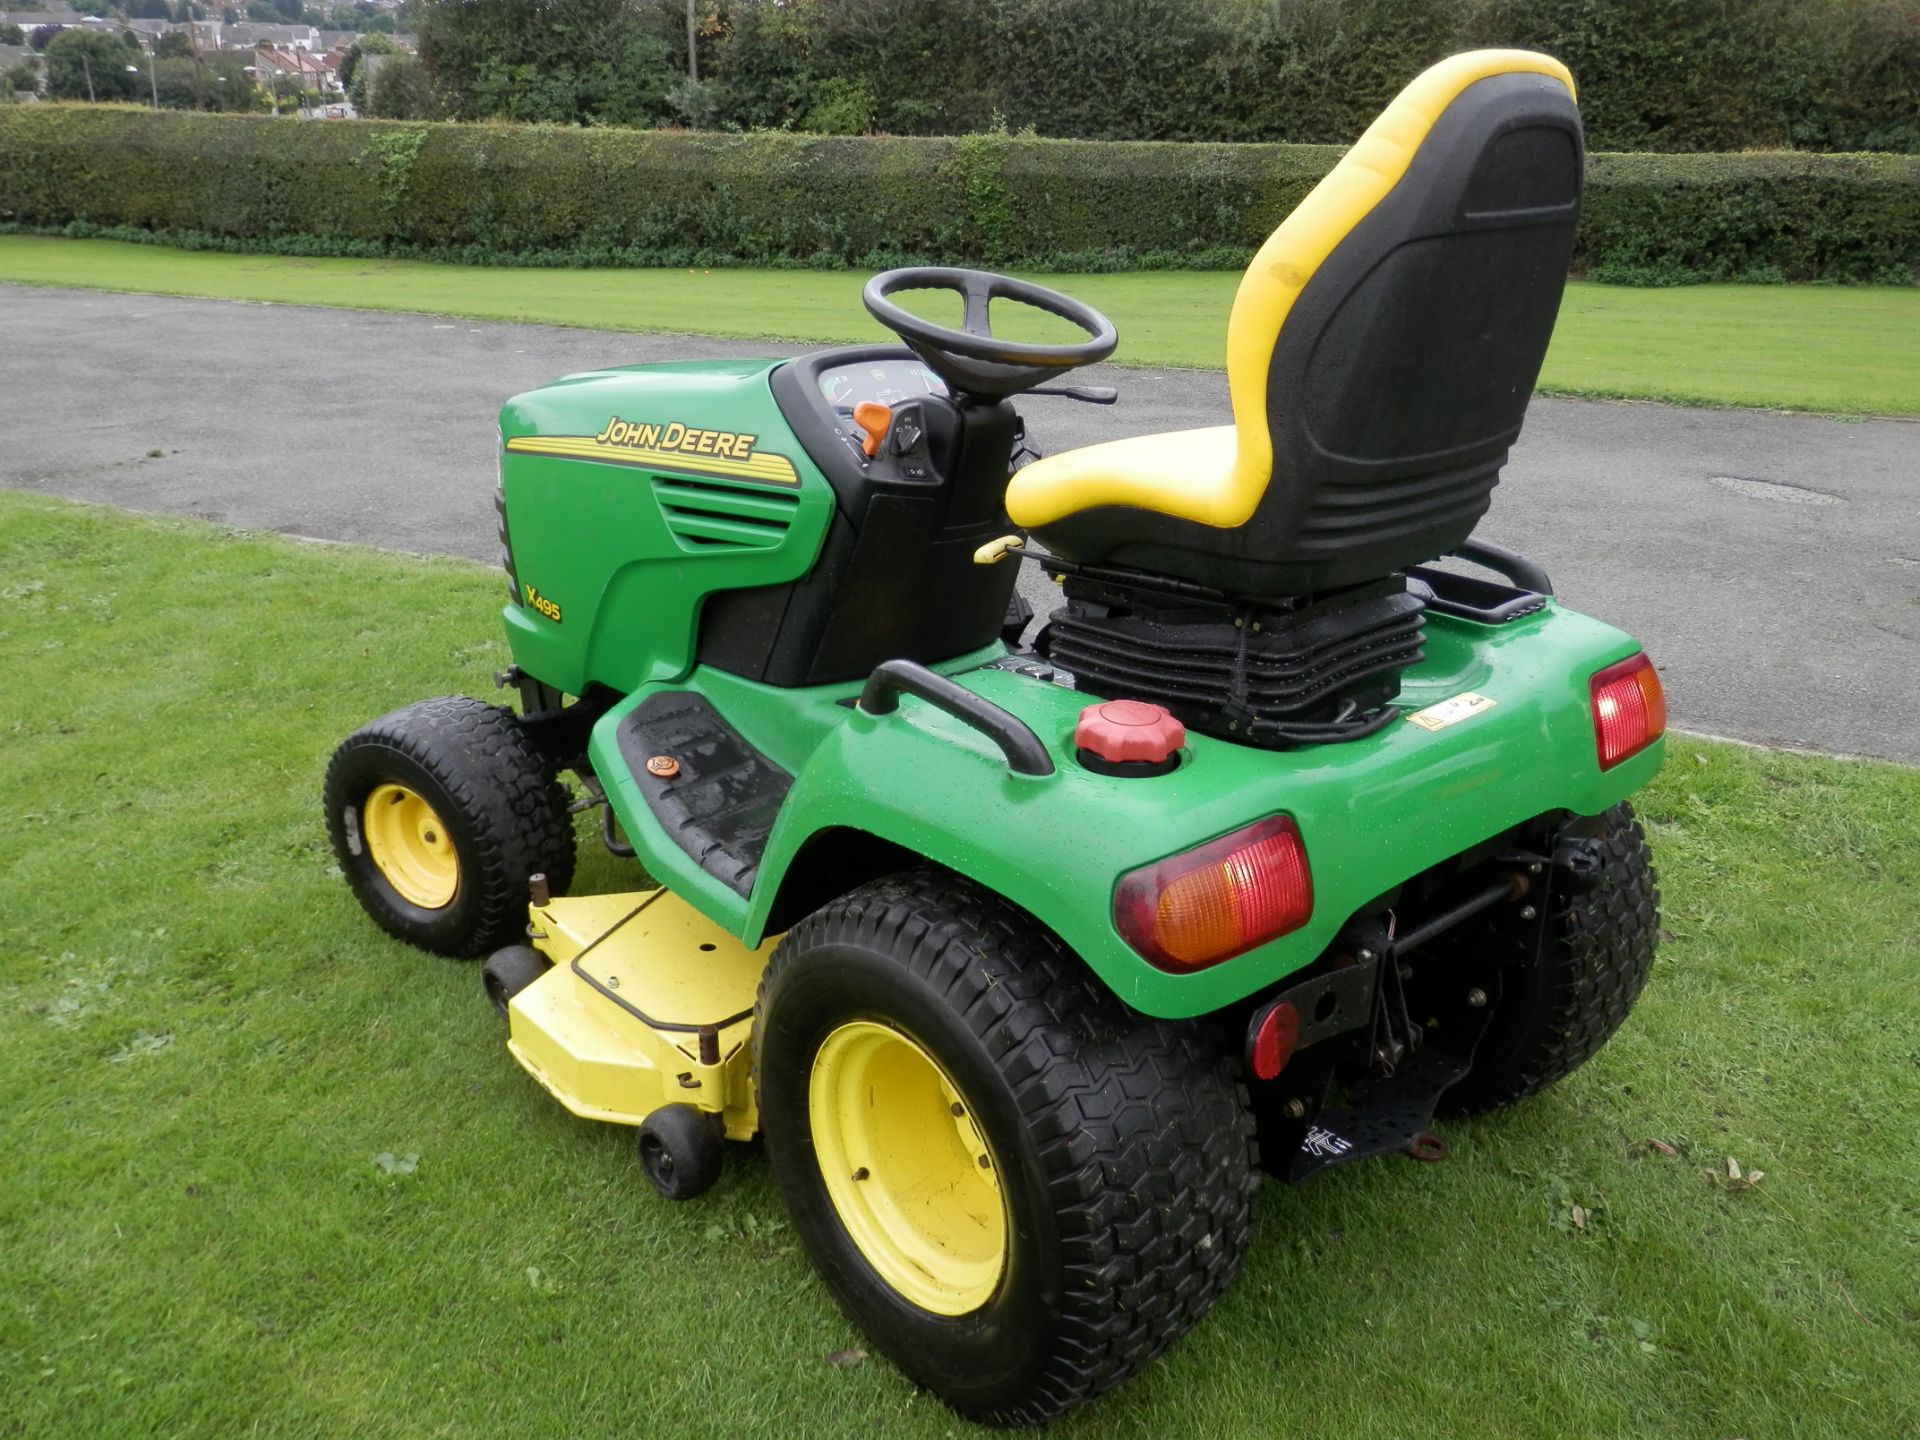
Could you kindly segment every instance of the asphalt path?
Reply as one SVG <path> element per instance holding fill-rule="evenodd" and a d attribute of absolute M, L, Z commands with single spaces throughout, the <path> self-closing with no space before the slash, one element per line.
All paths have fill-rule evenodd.
<path fill-rule="evenodd" d="M 471 322 L 426 316 L 0 286 L 0 485 L 310 537 L 493 561 L 494 414 L 503 398 L 581 368 L 674 359 L 783 353 L 766 343 Z M 1538 399 L 1479 535 L 1525 552 L 1548 568 L 1561 600 L 1637 634 L 1661 667 L 1676 725 L 1749 740 L 1920 763 L 1920 424 L 1893 420 L 1845 421 L 1799 415 Z M 1021 403 L 1033 437 L 1046 452 L 1128 435 L 1226 422 L 1225 377 L 1209 372 L 1101 367 L 1084 378 L 1120 387 L 1121 403 L 1109 408 L 1038 396 Z"/>

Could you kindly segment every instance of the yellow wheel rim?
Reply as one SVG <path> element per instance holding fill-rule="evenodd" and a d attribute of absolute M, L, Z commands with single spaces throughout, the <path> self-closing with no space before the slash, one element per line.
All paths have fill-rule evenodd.
<path fill-rule="evenodd" d="M 404 900 L 423 909 L 440 909 L 451 903 L 459 886 L 459 860 L 445 824 L 425 798 L 404 785 L 389 783 L 374 789 L 362 807 L 362 830 L 369 856 L 378 870 Z"/>
<path fill-rule="evenodd" d="M 808 1089 L 814 1148 L 829 1197 L 849 1235 L 880 1277 L 906 1300 L 937 1315 L 958 1316 L 977 1309 L 993 1296 L 1005 1269 L 1009 1227 L 993 1155 L 973 1120 L 972 1108 L 945 1072 L 918 1043 L 886 1025 L 861 1020 L 841 1026 L 828 1036 L 815 1056 Z"/>

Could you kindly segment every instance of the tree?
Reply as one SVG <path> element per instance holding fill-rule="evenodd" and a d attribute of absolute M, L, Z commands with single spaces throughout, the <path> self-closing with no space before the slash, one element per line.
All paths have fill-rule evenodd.
<path fill-rule="evenodd" d="M 52 40 L 62 32 L 59 26 L 43 25 L 33 30 L 28 40 L 29 47 L 38 52 L 46 51 Z"/>
<path fill-rule="evenodd" d="M 395 53 L 383 61 L 367 85 L 368 99 L 367 113 L 375 118 L 414 120 L 435 118 L 438 110 L 431 80 L 424 65 L 416 56 Z"/>
<path fill-rule="evenodd" d="M 128 51 L 113 35 L 94 30 L 68 29 L 61 31 L 46 47 L 49 94 L 56 100 L 137 100 L 144 76 L 127 73 Z"/>
<path fill-rule="evenodd" d="M 369 34 L 354 42 L 344 54 L 338 73 L 340 81 L 356 111 L 366 113 L 368 99 L 364 61 L 368 55 L 394 55 L 398 47 L 385 35 Z"/>
<path fill-rule="evenodd" d="M 421 0 L 416 24 L 422 61 L 456 119 L 500 118 L 556 123 L 652 124 L 667 117 L 667 91 L 677 77 L 673 52 L 631 0 Z"/>
<path fill-rule="evenodd" d="M 229 112 L 246 112 L 270 109 L 270 100 L 245 70 L 252 56 L 245 52 L 223 51 L 211 53 L 203 57 L 203 75 L 207 108 L 212 111 Z"/>
<path fill-rule="evenodd" d="M 40 72 L 32 62 L 23 60 L 9 68 L 0 79 L 0 93 L 8 94 L 19 93 L 37 93 L 40 82 Z"/>
<path fill-rule="evenodd" d="M 999 42 L 997 28 L 1014 8 L 1013 0 L 942 0 L 937 4 L 900 4 L 895 0 L 802 0 L 800 8 L 815 39 L 815 63 L 822 91 L 809 97 L 799 119 L 803 129 L 877 128 L 897 133 L 963 133 L 986 129 L 997 111 L 1006 112 L 1004 97 L 1015 72 L 1026 65 L 1022 51 Z M 1063 18 L 1070 31 L 1088 23 L 1071 14 Z M 1104 83 L 1104 78 L 1074 78 L 1068 85 Z M 1203 0 L 1181 0 L 1195 10 L 1205 9 Z M 1189 24 L 1183 12 L 1175 23 L 1183 29 Z M 1144 8 L 1148 0 L 1130 0 L 1135 8 Z M 871 108 L 865 124 L 861 123 L 862 108 Z"/>
<path fill-rule="evenodd" d="M 356 0 L 350 4 L 339 4 L 334 7 L 326 22 L 330 28 L 354 32 L 363 32 L 378 29 L 391 33 L 395 29 L 392 16 L 378 10 L 366 0 Z"/>
<path fill-rule="evenodd" d="M 221 14 L 222 24 L 229 26 L 239 24 L 242 18 L 240 10 L 232 5 L 227 5 L 222 10 Z"/>
<path fill-rule="evenodd" d="M 155 43 L 152 53 L 157 59 L 192 59 L 196 52 L 191 32 L 185 29 L 176 29 L 161 35 Z"/>
<path fill-rule="evenodd" d="M 0 45 L 17 46 L 24 46 L 27 42 L 26 34 L 19 25 L 11 22 L 0 23 Z"/>
<path fill-rule="evenodd" d="M 787 128 L 797 123 L 820 82 L 814 66 L 815 36 L 810 14 L 785 4 L 744 3 L 733 6 L 719 44 L 709 44 L 705 73 L 713 85 L 713 117 L 702 117 L 688 100 L 698 99 L 681 86 L 683 116 L 696 128 L 705 128 L 721 115 L 740 128 Z"/>

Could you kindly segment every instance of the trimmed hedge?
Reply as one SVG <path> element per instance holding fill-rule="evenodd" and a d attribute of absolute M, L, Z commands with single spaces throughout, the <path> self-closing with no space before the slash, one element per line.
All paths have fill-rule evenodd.
<path fill-rule="evenodd" d="M 299 124 L 258 117 L 160 113 L 128 107 L 39 105 L 0 110 L 0 219 L 28 228 L 126 232 L 210 247 L 554 265 L 734 264 L 877 265 L 923 259 L 1051 269 L 1237 266 L 1342 153 L 1336 146 L 1052 141 L 994 135 L 886 139 L 411 123 Z M 1597 278 L 1654 283 L 1710 278 L 1911 282 L 1920 276 L 1920 157 L 1778 153 L 1731 155 L 1592 155 L 1576 266 Z"/>

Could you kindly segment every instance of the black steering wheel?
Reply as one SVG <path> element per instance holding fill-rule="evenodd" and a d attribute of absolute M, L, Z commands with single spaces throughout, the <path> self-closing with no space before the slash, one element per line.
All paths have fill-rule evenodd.
<path fill-rule="evenodd" d="M 1026 391 L 1072 369 L 1100 362 L 1113 352 L 1118 338 L 1114 325 L 1100 312 L 1059 292 L 1002 274 L 951 267 L 909 267 L 882 272 L 868 281 L 861 297 L 870 315 L 891 330 L 955 391 L 995 400 Z M 1038 344 L 995 339 L 989 322 L 989 302 L 997 298 L 1015 301 L 1048 312 L 1081 328 L 1090 338 L 1076 343 Z M 964 301 L 964 329 L 956 330 L 916 317 L 889 299 L 899 291 L 947 288 L 960 294 Z"/>

